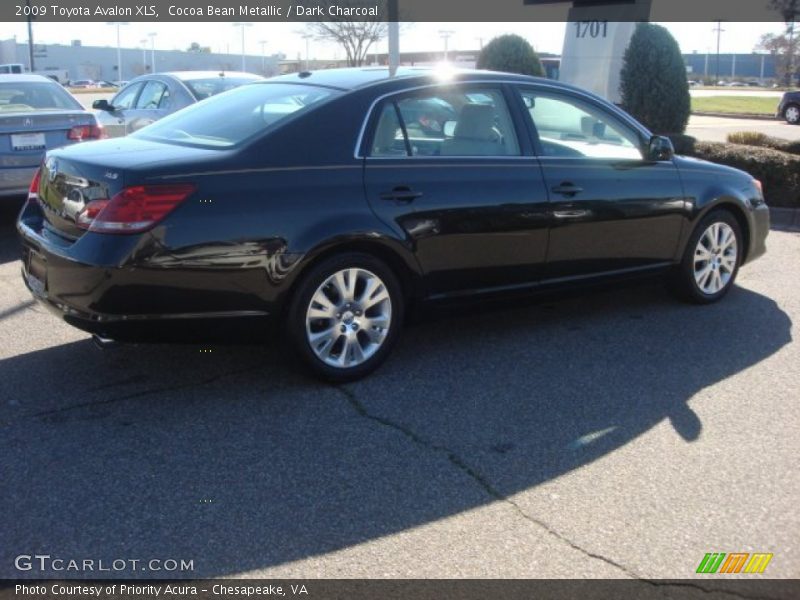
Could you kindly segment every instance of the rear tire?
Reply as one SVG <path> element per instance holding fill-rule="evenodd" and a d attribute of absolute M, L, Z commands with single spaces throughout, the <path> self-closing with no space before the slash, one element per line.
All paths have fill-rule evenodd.
<path fill-rule="evenodd" d="M 784 111 L 784 117 L 787 123 L 795 125 L 800 124 L 800 105 L 794 104 L 790 104 Z"/>
<path fill-rule="evenodd" d="M 730 291 L 734 284 L 743 254 L 743 237 L 739 223 L 732 213 L 723 209 L 717 209 L 705 216 L 696 226 L 687 243 L 682 261 L 673 274 L 672 287 L 682 299 L 699 304 L 707 304 L 719 301 Z"/>
<path fill-rule="evenodd" d="M 389 267 L 379 260 L 369 255 L 360 253 L 347 253 L 327 258 L 311 269 L 298 286 L 290 302 L 287 325 L 288 334 L 299 355 L 315 375 L 331 382 L 345 382 L 360 379 L 378 368 L 388 356 L 397 340 L 403 322 L 404 306 L 402 291 L 397 278 Z"/>

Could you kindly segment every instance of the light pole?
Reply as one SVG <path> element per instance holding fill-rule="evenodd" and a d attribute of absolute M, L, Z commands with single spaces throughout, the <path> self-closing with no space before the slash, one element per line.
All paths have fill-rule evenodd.
<path fill-rule="evenodd" d="M 266 40 L 261 40 L 258 42 L 261 46 L 262 62 L 262 75 L 266 74 L 265 52 L 265 48 L 268 41 Z"/>
<path fill-rule="evenodd" d="M 121 26 L 128 25 L 128 22 L 109 22 L 108 25 L 116 26 L 117 50 L 117 81 L 123 81 L 122 69 L 121 52 L 121 45 L 120 30 Z"/>
<path fill-rule="evenodd" d="M 155 32 L 151 32 L 147 34 L 150 39 L 151 45 L 151 73 L 155 73 L 156 71 L 155 48 L 154 43 L 155 45 L 155 38 L 158 34 Z"/>
<path fill-rule="evenodd" d="M 147 73 L 147 41 L 149 41 L 145 38 L 139 41 L 142 45 L 143 72 L 143 73 Z"/>
<path fill-rule="evenodd" d="M 313 35 L 309 33 L 306 33 L 301 36 L 305 41 L 305 71 L 310 71 L 310 41 L 313 37 Z"/>
<path fill-rule="evenodd" d="M 448 46 L 449 38 L 456 32 L 452 30 L 439 30 L 439 35 L 444 41 L 444 61 L 447 62 L 448 60 Z"/>
<path fill-rule="evenodd" d="M 721 21 L 717 21 L 717 27 L 713 29 L 717 34 L 717 39 L 716 62 L 716 76 L 715 85 L 719 82 L 720 72 L 720 53 L 721 33 L 725 31 L 721 26 Z"/>
<path fill-rule="evenodd" d="M 253 25 L 249 22 L 237 22 L 232 25 L 241 28 L 241 56 L 242 64 L 241 68 L 242 72 L 246 72 L 245 35 L 245 28 Z"/>

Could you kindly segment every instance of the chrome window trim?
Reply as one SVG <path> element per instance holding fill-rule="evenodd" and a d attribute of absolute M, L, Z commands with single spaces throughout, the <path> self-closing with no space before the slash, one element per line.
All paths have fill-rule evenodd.
<path fill-rule="evenodd" d="M 356 140 L 353 157 L 359 160 L 383 158 L 379 157 L 362 156 L 360 152 L 368 124 L 377 105 L 384 100 L 388 98 L 420 90 L 456 85 L 471 85 L 475 84 L 504 86 L 503 85 L 536 87 L 545 88 L 552 91 L 575 95 L 590 103 L 610 112 L 619 119 L 630 126 L 647 140 L 652 134 L 628 114 L 612 104 L 606 105 L 598 102 L 598 98 L 579 89 L 565 88 L 559 85 L 553 85 L 546 82 L 535 82 L 512 80 L 481 80 L 439 82 L 416 86 L 390 92 L 377 97 L 370 105 L 363 121 Z M 387 157 L 393 160 L 415 158 L 419 159 L 442 158 L 467 158 L 495 160 L 499 158 L 543 158 L 535 154 L 528 156 L 524 155 L 508 157 L 494 156 L 414 157 Z"/>

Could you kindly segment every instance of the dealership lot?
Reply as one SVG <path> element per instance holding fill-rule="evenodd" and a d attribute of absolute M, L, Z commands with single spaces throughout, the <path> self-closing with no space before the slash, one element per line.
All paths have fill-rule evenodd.
<path fill-rule="evenodd" d="M 691 577 L 706 552 L 773 552 L 766 576 L 800 577 L 797 450 L 800 437 L 797 325 L 800 315 L 800 234 L 772 231 L 767 255 L 741 271 L 737 287 L 723 303 L 700 308 L 672 301 L 658 282 L 488 308 L 479 306 L 419 318 L 407 328 L 394 357 L 370 379 L 336 388 L 309 380 L 275 340 L 266 346 L 126 346 L 100 352 L 86 335 L 56 320 L 32 301 L 21 280 L 11 205 L 0 208 L 0 474 L 4 489 L 0 505 L 0 576 L 65 576 L 58 572 L 18 572 L 13 565 L 17 555 L 39 553 L 67 559 L 193 561 L 192 576 L 399 577 Z M 162 577 L 172 573 L 122 570 L 120 576 Z"/>

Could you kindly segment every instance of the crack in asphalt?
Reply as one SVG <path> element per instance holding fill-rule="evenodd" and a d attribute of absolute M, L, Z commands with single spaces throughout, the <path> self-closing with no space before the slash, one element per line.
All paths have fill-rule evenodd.
<path fill-rule="evenodd" d="M 662 581 L 644 578 L 623 565 L 605 556 L 590 551 L 571 540 L 540 519 L 528 514 L 514 501 L 499 491 L 482 475 L 457 454 L 446 446 L 427 440 L 407 426 L 369 412 L 353 391 L 342 386 L 336 387 L 360 417 L 373 421 L 385 427 L 396 430 L 420 447 L 443 454 L 450 463 L 473 480 L 487 495 L 512 507 L 515 512 L 528 522 L 537 526 L 561 542 L 590 558 L 601 561 L 617 569 L 630 578 L 655 587 L 686 587 L 695 589 L 706 594 L 716 593 L 729 595 L 746 600 L 779 600 L 764 596 L 752 596 L 729 590 L 707 588 L 693 582 L 682 582 Z"/>
<path fill-rule="evenodd" d="M 163 392 L 168 392 L 205 386 L 214 383 L 218 380 L 243 374 L 255 371 L 263 367 L 260 363 L 250 367 L 233 371 L 225 372 L 199 381 L 152 388 L 118 396 L 73 404 L 66 406 L 21 416 L 20 418 L 25 418 L 29 417 L 38 418 L 43 418 L 83 408 L 106 405 L 110 404 Z"/>

